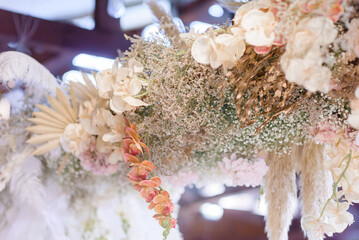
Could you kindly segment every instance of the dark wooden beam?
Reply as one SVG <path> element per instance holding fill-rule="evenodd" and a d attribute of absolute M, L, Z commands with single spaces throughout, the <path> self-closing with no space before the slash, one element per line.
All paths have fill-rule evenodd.
<path fill-rule="evenodd" d="M 118 27 L 118 32 L 111 32 L 100 29 L 96 29 L 92 31 L 80 28 L 70 24 L 66 23 L 51 21 L 30 17 L 29 20 L 36 21 L 38 25 L 35 34 L 25 43 L 30 47 L 42 48 L 53 51 L 62 51 L 62 50 L 82 52 L 92 54 L 99 55 L 112 58 L 117 56 L 117 49 L 126 50 L 131 43 L 125 39 L 123 34 Z M 14 16 L 19 18 L 23 15 L 2 10 L 0 10 L 0 41 L 17 41 L 18 38 L 14 22 Z"/>
<path fill-rule="evenodd" d="M 108 0 L 96 0 L 94 16 L 95 22 L 95 30 L 97 30 L 101 32 L 106 32 L 115 33 L 121 31 L 120 28 L 119 19 L 116 19 L 108 15 L 107 10 Z"/>

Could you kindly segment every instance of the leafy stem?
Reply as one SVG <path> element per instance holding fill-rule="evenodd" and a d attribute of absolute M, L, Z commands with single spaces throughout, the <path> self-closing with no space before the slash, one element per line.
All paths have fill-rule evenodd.
<path fill-rule="evenodd" d="M 318 220 L 320 220 L 323 215 L 326 208 L 329 202 L 331 201 L 334 197 L 338 205 L 339 205 L 338 199 L 336 193 L 337 195 L 337 188 L 339 184 L 339 183 L 344 176 L 345 178 L 345 174 L 350 164 L 352 158 L 352 154 L 351 149 L 349 153 L 349 154 L 345 156 L 341 162 L 341 163 L 348 159 L 346 166 L 342 172 L 339 176 L 337 181 L 335 183 L 333 187 L 333 192 L 331 196 L 326 202 L 322 210 Z"/>

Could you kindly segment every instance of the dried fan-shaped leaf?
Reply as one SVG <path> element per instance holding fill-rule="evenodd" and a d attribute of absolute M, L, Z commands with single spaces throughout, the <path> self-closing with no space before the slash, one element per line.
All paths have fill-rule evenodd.
<path fill-rule="evenodd" d="M 60 143 L 60 136 L 64 133 L 65 129 L 68 125 L 72 123 L 76 123 L 78 116 L 78 110 L 73 90 L 71 90 L 71 102 L 75 105 L 71 106 L 66 97 L 64 93 L 59 89 L 57 89 L 57 99 L 50 96 L 48 96 L 48 100 L 50 104 L 54 109 L 48 107 L 43 105 L 37 105 L 41 112 L 36 112 L 33 114 L 36 118 L 29 118 L 30 121 L 36 124 L 36 125 L 27 128 L 27 131 L 29 131 L 39 135 L 32 136 L 26 143 L 37 144 L 44 143 L 40 146 L 33 152 L 33 155 L 42 154 L 47 152 L 57 147 Z"/>

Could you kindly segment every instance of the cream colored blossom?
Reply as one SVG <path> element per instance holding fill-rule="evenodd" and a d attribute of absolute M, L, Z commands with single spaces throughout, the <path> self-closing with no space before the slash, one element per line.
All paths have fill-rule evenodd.
<path fill-rule="evenodd" d="M 61 146 L 65 152 L 68 152 L 74 154 L 75 156 L 79 156 L 83 150 L 85 148 L 86 148 L 89 143 L 90 139 L 90 135 L 87 134 L 84 130 L 81 124 L 75 123 L 71 124 L 69 124 L 65 129 L 64 133 L 60 136 L 60 142 Z"/>
<path fill-rule="evenodd" d="M 354 222 L 354 220 L 353 215 L 348 212 L 349 207 L 349 203 L 345 202 L 343 202 L 337 203 L 336 201 L 332 200 L 327 205 L 324 212 L 323 216 L 329 218 L 329 221 L 335 229 L 335 232 L 339 233 L 343 232 L 346 228 Z"/>
<path fill-rule="evenodd" d="M 332 21 L 324 17 L 315 17 L 313 18 L 306 18 L 299 23 L 296 30 L 289 40 L 287 45 L 285 54 L 281 57 L 281 66 L 286 76 L 287 80 L 303 86 L 308 90 L 312 92 L 321 91 L 326 93 L 330 90 L 331 76 L 331 72 L 327 67 L 323 66 L 322 48 L 333 42 L 336 38 L 337 32 Z"/>
<path fill-rule="evenodd" d="M 322 66 L 322 60 L 321 56 L 319 52 L 311 51 L 313 52 L 309 52 L 305 58 L 295 58 L 290 60 L 288 66 L 284 70 L 287 79 L 288 81 L 304 86 L 308 90 L 312 92 L 320 91 L 326 93 L 330 90 L 330 86 L 331 72 L 327 67 Z"/>
<path fill-rule="evenodd" d="M 275 23 L 276 23 L 274 15 L 271 11 L 264 12 L 257 9 L 253 9 L 245 14 L 242 19 L 241 23 L 241 27 L 245 30 L 245 41 L 249 44 L 255 46 L 266 46 L 268 47 L 272 45 L 275 40 L 275 36 L 274 29 Z"/>
<path fill-rule="evenodd" d="M 125 137 L 124 130 L 124 129 L 126 125 L 124 119 L 122 115 L 112 115 L 111 111 L 105 110 L 104 110 L 102 114 L 108 127 L 110 131 L 103 135 L 102 138 L 103 141 L 113 143 L 117 142 L 121 142 L 124 137 Z"/>
<path fill-rule="evenodd" d="M 234 66 L 234 64 L 243 54 L 245 50 L 245 44 L 242 38 L 237 37 L 227 33 L 221 34 L 217 36 L 213 30 L 210 30 L 209 32 L 196 39 L 193 44 L 191 50 L 192 55 L 195 60 L 200 63 L 205 64 L 210 64 L 212 68 L 217 68 L 222 65 L 226 68 L 230 68 Z"/>
<path fill-rule="evenodd" d="M 138 93 L 139 94 L 144 84 L 137 76 L 137 74 L 143 72 L 143 66 L 139 62 L 134 59 L 130 59 L 128 68 L 124 67 L 117 69 L 117 62 L 111 70 L 105 70 L 97 73 L 96 78 L 99 94 L 102 98 L 110 100 L 110 109 L 117 113 L 121 113 L 132 110 L 139 106 L 146 106 L 147 104 L 141 100 L 135 97 Z"/>
<path fill-rule="evenodd" d="M 351 203 L 359 203 L 359 177 L 355 177 L 352 181 L 345 182 L 343 181 L 341 185 L 342 187 L 342 194 L 344 194 L 346 200 Z M 357 173 L 358 175 L 358 170 Z"/>
<path fill-rule="evenodd" d="M 245 15 L 250 11 L 254 9 L 266 9 L 270 8 L 271 4 L 270 1 L 264 0 L 254 0 L 244 4 L 236 11 L 235 16 L 233 20 L 235 25 L 241 25 L 242 20 Z"/>
<path fill-rule="evenodd" d="M 302 229 L 306 232 L 310 240 L 311 239 L 323 239 L 325 234 L 329 236 L 330 236 L 334 233 L 336 229 L 335 228 L 332 224 L 322 221 L 315 217 L 310 215 L 307 215 L 302 217 L 301 222 Z"/>

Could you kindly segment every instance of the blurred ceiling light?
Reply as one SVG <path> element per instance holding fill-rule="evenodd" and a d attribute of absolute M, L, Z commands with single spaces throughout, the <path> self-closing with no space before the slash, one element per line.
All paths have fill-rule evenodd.
<path fill-rule="evenodd" d="M 75 66 L 82 68 L 99 71 L 111 68 L 115 60 L 113 59 L 98 56 L 81 53 L 74 57 L 73 61 L 72 59 L 72 64 Z"/>
<path fill-rule="evenodd" d="M 218 203 L 222 208 L 227 209 L 245 211 L 251 211 L 254 207 L 256 203 L 256 196 L 252 194 L 248 193 L 239 193 L 241 194 L 237 194 L 220 198 Z"/>
<path fill-rule="evenodd" d="M 224 11 L 222 7 L 218 4 L 214 4 L 210 7 L 209 7 L 208 11 L 209 15 L 210 15 L 214 17 L 222 17 L 224 13 Z"/>
<path fill-rule="evenodd" d="M 211 197 L 219 195 L 225 192 L 225 186 L 222 184 L 212 184 L 208 185 L 199 190 L 200 195 L 204 197 Z"/>
<path fill-rule="evenodd" d="M 34 1 L 24 0 L 0 0 L 0 8 L 6 10 L 31 16 L 43 19 L 58 21 L 65 21 L 76 18 L 80 16 L 85 16 L 90 15 L 94 12 L 95 6 L 95 0 L 60 0 L 38 0 Z"/>
<path fill-rule="evenodd" d="M 92 16 L 84 16 L 86 17 L 76 18 L 71 20 L 70 22 L 79 27 L 85 29 L 89 30 L 93 30 L 95 27 L 95 21 Z"/>
<path fill-rule="evenodd" d="M 65 83 L 68 83 L 72 81 L 75 82 L 79 82 L 85 84 L 85 83 L 82 76 L 81 72 L 76 70 L 71 70 L 65 73 L 64 73 L 62 78 Z M 89 73 L 85 73 L 93 83 L 96 87 L 96 82 L 94 77 L 93 75 Z"/>
<path fill-rule="evenodd" d="M 153 23 L 154 18 L 151 11 L 147 5 L 143 3 L 144 4 L 135 5 L 127 7 L 126 10 L 125 14 L 121 17 L 120 22 L 120 26 L 123 31 L 129 31 L 141 28 Z M 171 4 L 169 0 L 157 0 L 157 2 L 160 6 L 164 8 L 167 13 L 171 13 Z"/>
<path fill-rule="evenodd" d="M 158 23 L 154 23 L 152 24 L 151 24 L 147 26 L 142 30 L 141 35 L 145 40 L 151 40 L 152 36 L 154 35 L 158 35 L 160 32 L 160 25 Z"/>
<path fill-rule="evenodd" d="M 217 221 L 221 219 L 223 215 L 223 208 L 216 204 L 206 203 L 205 203 L 201 205 L 199 210 L 202 216 L 207 220 L 213 221 Z"/>
<path fill-rule="evenodd" d="M 166 37 L 162 32 L 160 28 L 160 24 L 156 23 L 152 23 L 144 28 L 141 33 L 141 36 L 146 40 L 151 41 L 154 35 L 158 36 L 166 40 Z M 181 19 L 179 18 L 173 18 L 174 23 L 177 27 L 180 33 L 185 32 L 185 28 L 183 23 Z"/>
<path fill-rule="evenodd" d="M 114 18 L 118 18 L 122 17 L 125 13 L 126 12 L 126 8 L 123 0 L 109 0 L 108 3 L 107 8 L 107 12 L 110 16 Z"/>
<path fill-rule="evenodd" d="M 198 21 L 194 21 L 190 23 L 190 28 L 193 29 L 195 30 L 193 31 L 200 33 L 204 33 L 209 28 L 214 26 L 212 25 L 204 22 Z"/>
<path fill-rule="evenodd" d="M 267 206 L 265 202 L 264 196 L 259 199 L 259 200 L 257 199 L 255 206 L 252 210 L 253 213 L 257 215 L 265 216 L 267 211 Z"/>

